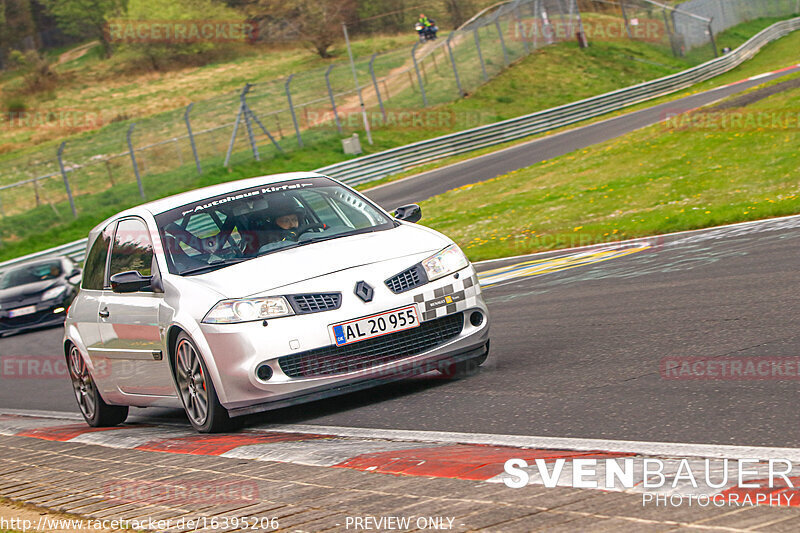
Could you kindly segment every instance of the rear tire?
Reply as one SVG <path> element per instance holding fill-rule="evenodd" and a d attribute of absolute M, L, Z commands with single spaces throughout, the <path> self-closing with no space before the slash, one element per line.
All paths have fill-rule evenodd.
<path fill-rule="evenodd" d="M 92 427 L 111 427 L 121 424 L 126 420 L 129 410 L 128 406 L 116 406 L 106 404 L 100 395 L 96 385 L 83 358 L 75 345 L 70 345 L 67 360 L 69 372 L 79 409 L 87 423 Z"/>
<path fill-rule="evenodd" d="M 182 331 L 178 336 L 176 341 L 173 364 L 173 370 L 179 394 L 189 421 L 196 430 L 201 433 L 214 433 L 224 431 L 234 427 L 228 412 L 220 403 L 216 391 L 207 369 L 197 348 L 191 338 Z"/>
<path fill-rule="evenodd" d="M 477 374 L 481 365 L 487 360 L 489 353 L 489 342 L 487 342 L 484 354 L 456 363 L 442 365 L 438 370 L 441 374 L 450 379 L 459 379 L 471 376 Z"/>

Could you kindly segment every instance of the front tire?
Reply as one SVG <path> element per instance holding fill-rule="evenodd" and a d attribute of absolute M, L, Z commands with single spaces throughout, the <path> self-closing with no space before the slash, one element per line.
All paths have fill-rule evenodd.
<path fill-rule="evenodd" d="M 128 406 L 116 406 L 106 404 L 100 395 L 86 363 L 75 345 L 71 345 L 68 354 L 68 368 L 73 388 L 80 411 L 87 423 L 92 427 L 111 427 L 121 424 L 126 420 L 129 410 Z"/>
<path fill-rule="evenodd" d="M 215 388 L 205 365 L 194 343 L 189 336 L 184 333 L 180 333 L 177 338 L 173 368 L 177 386 L 186 413 L 192 426 L 200 433 L 214 433 L 224 431 L 232 426 L 231 419 L 227 411 L 220 403 Z"/>

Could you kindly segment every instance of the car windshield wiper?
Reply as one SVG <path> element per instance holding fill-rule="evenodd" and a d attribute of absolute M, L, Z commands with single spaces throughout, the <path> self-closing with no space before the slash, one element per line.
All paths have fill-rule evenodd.
<path fill-rule="evenodd" d="M 253 257 L 243 257 L 241 258 L 237 258 L 219 261 L 202 266 L 183 271 L 179 274 L 183 276 L 204 273 L 235 264 L 251 259 Z"/>
<path fill-rule="evenodd" d="M 356 229 L 340 233 L 330 235 L 320 234 L 298 242 L 297 245 L 303 245 L 333 239 L 375 232 L 374 226 L 366 228 Z"/>
<path fill-rule="evenodd" d="M 350 233 L 338 233 L 340 234 L 314 236 L 297 242 L 297 245 L 300 246 L 307 244 L 333 239 L 346 236 Z"/>

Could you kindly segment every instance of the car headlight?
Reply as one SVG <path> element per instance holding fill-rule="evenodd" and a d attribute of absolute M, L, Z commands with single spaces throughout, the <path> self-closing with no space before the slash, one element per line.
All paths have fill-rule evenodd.
<path fill-rule="evenodd" d="M 458 246 L 453 244 L 434 255 L 424 259 L 421 263 L 426 272 L 428 280 L 432 281 L 458 271 L 469 265 L 469 261 Z"/>
<path fill-rule="evenodd" d="M 293 311 L 284 297 L 268 297 L 264 298 L 254 298 L 227 300 L 217 303 L 206 315 L 203 320 L 204 323 L 219 324 L 247 322 L 293 315 Z"/>
<path fill-rule="evenodd" d="M 67 291 L 66 287 L 62 286 L 58 286 L 47 290 L 42 294 L 41 299 L 43 301 L 52 300 L 60 297 Z"/>

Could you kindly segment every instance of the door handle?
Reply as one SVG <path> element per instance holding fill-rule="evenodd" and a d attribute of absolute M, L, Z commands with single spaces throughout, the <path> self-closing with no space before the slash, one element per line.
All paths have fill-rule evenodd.
<path fill-rule="evenodd" d="M 106 307 L 101 310 L 98 313 L 101 318 L 108 318 L 110 315 L 110 313 L 107 307 Z"/>

